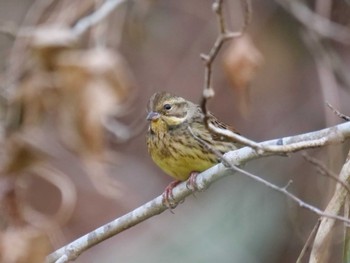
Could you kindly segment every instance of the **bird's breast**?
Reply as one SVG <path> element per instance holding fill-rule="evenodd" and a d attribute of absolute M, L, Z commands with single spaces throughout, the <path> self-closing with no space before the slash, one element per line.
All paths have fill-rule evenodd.
<path fill-rule="evenodd" d="M 149 153 L 156 164 L 166 173 L 178 180 L 186 180 L 189 176 L 191 172 L 200 172 L 212 166 L 217 162 L 217 158 L 212 154 L 208 153 L 206 149 L 200 145 L 198 143 L 193 137 L 186 133 L 181 129 L 176 129 L 163 132 L 159 130 L 153 134 L 149 133 L 147 141 Z"/>

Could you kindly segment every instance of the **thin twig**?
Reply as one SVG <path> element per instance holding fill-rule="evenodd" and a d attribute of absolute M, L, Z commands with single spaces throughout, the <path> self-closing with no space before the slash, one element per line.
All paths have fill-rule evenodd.
<path fill-rule="evenodd" d="M 242 1 L 244 6 L 244 24 L 239 32 L 230 32 L 227 27 L 223 12 L 223 0 L 216 0 L 213 4 L 213 11 L 215 12 L 218 22 L 219 34 L 208 54 L 201 54 L 200 58 L 201 57 L 205 64 L 205 68 L 204 85 L 202 99 L 200 104 L 203 112 L 205 115 L 205 121 L 209 120 L 208 119 L 207 101 L 215 95 L 214 91 L 212 87 L 212 64 L 224 43 L 227 40 L 241 36 L 246 29 L 249 22 L 251 18 L 251 5 L 249 0 Z"/>
<path fill-rule="evenodd" d="M 75 259 L 82 253 L 89 248 L 133 226 L 165 211 L 167 208 L 163 203 L 163 197 L 161 195 L 156 198 L 123 216 L 97 229 L 49 255 L 46 262 L 51 263 L 65 255 L 67 260 L 71 260 Z M 329 143 L 334 143 L 350 137 L 350 123 L 344 123 L 333 127 L 318 131 L 284 138 L 282 140 L 287 144 L 295 142 L 299 142 L 308 138 L 318 139 L 329 136 L 332 132 L 337 136 L 339 136 L 339 140 L 328 140 Z M 199 191 L 207 188 L 215 181 L 233 173 L 222 164 L 218 164 L 207 170 L 199 174 L 196 178 L 196 185 Z M 225 158 L 231 165 L 240 166 L 252 160 L 267 156 L 274 155 L 268 151 L 259 156 L 256 151 L 249 147 L 245 147 L 238 150 L 230 152 L 225 154 Z M 193 193 L 193 189 L 188 189 L 185 182 L 180 184 L 173 189 L 174 202 L 182 202 L 185 198 Z M 304 205 L 306 203 L 291 194 L 290 197 L 301 206 L 307 208 L 316 213 L 323 216 L 329 216 L 350 224 L 350 221 L 346 218 L 325 213 L 314 207 L 309 205 Z M 277 139 L 260 143 L 262 145 L 275 145 L 282 139 Z M 274 186 L 277 191 L 287 195 L 287 189 Z M 257 176 L 256 180 L 266 185 L 272 184 L 258 177 Z"/>
<path fill-rule="evenodd" d="M 343 114 L 334 108 L 330 103 L 326 102 L 326 105 L 339 117 L 346 121 L 350 121 L 350 117 L 344 114 Z"/>
<path fill-rule="evenodd" d="M 240 30 L 241 33 L 243 34 L 246 30 L 248 26 L 251 22 L 252 16 L 252 7 L 251 0 L 241 0 L 241 5 L 243 6 L 244 14 L 244 22 L 241 29 Z"/>
<path fill-rule="evenodd" d="M 307 161 L 314 165 L 317 169 L 320 174 L 324 176 L 328 177 L 332 179 L 341 185 L 347 190 L 349 195 L 350 195 L 350 189 L 348 184 L 347 186 L 347 183 L 339 179 L 339 178 L 336 174 L 331 171 L 320 161 L 310 156 L 306 153 L 302 153 L 302 155 L 306 161 Z"/>
<path fill-rule="evenodd" d="M 225 137 L 228 137 L 232 140 L 247 146 L 249 146 L 257 150 L 260 149 L 259 145 L 253 141 L 246 138 L 238 134 L 231 132 L 228 130 L 224 130 L 214 126 L 209 123 L 209 113 L 207 107 L 207 103 L 209 99 L 213 97 L 215 93 L 212 87 L 212 65 L 219 52 L 225 41 L 234 38 L 241 36 L 245 31 L 251 19 L 252 9 L 250 0 L 240 0 L 243 6 L 244 12 L 244 22 L 242 26 L 240 31 L 236 32 L 230 32 L 227 27 L 224 17 L 223 10 L 223 0 L 216 0 L 213 5 L 213 10 L 217 17 L 219 32 L 219 34 L 213 46 L 210 50 L 208 54 L 201 54 L 201 58 L 202 58 L 205 64 L 204 85 L 202 99 L 200 103 L 201 108 L 204 114 L 204 121 L 208 129 L 215 133 Z"/>
<path fill-rule="evenodd" d="M 222 10 L 223 0 L 217 0 L 217 1 L 213 3 L 212 7 L 213 11 L 217 14 L 218 23 L 219 27 L 219 30 L 220 34 L 225 34 L 226 32 L 226 27 L 225 18 L 223 14 L 222 15 Z"/>

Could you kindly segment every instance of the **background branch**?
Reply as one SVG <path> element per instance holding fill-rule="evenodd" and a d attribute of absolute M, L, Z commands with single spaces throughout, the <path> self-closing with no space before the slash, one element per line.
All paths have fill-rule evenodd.
<path fill-rule="evenodd" d="M 333 22 L 310 10 L 304 3 L 300 1 L 288 0 L 276 0 L 276 2 L 282 6 L 286 10 L 292 14 L 297 20 L 303 24 L 303 26 L 317 33 L 321 36 L 327 38 L 337 41 L 345 45 L 350 45 L 350 31 L 348 28 L 341 25 Z"/>
<path fill-rule="evenodd" d="M 315 263 L 324 262 L 324 257 L 327 257 L 327 253 L 326 253 L 325 249 L 328 248 L 331 237 L 334 227 L 336 221 L 334 219 L 323 217 L 321 221 L 319 228 L 314 241 L 311 253 L 309 263 Z M 344 204 L 346 197 L 348 193 L 346 188 L 342 187 L 341 185 L 337 185 L 336 189 L 333 196 L 327 206 L 325 210 L 326 213 L 339 214 L 340 211 Z M 339 179 L 349 184 L 350 182 L 350 160 L 349 157 L 343 166 L 339 176 Z"/>
<path fill-rule="evenodd" d="M 84 17 L 77 22 L 72 29 L 74 33 L 78 35 L 82 35 L 84 33 L 90 28 L 102 21 L 104 19 L 116 9 L 121 4 L 125 2 L 127 0 L 106 0 L 96 11 L 89 15 L 85 17 Z"/>

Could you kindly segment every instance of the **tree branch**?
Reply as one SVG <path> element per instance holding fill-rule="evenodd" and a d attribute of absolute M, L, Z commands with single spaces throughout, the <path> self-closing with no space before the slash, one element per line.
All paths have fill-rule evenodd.
<path fill-rule="evenodd" d="M 163 203 L 163 197 L 161 195 L 123 216 L 91 232 L 49 255 L 46 261 L 48 263 L 56 262 L 61 258 L 61 262 L 65 262 L 76 259 L 82 252 L 91 247 L 149 218 L 164 212 L 167 208 Z M 297 143 L 303 143 L 306 149 L 307 141 L 323 140 L 327 144 L 333 144 L 344 140 L 350 138 L 350 123 L 345 123 L 322 130 L 284 138 L 267 141 L 258 144 L 263 147 L 268 146 L 273 146 L 283 141 L 286 146 Z M 233 173 L 222 164 L 218 164 L 207 170 L 199 174 L 196 179 L 197 190 L 203 190 L 207 188 L 215 181 Z M 245 147 L 238 150 L 230 152 L 224 155 L 226 160 L 232 165 L 239 166 L 244 164 L 252 160 L 267 156 L 273 155 L 273 152 L 263 152 L 259 154 L 253 148 Z M 179 203 L 195 191 L 186 187 L 186 181 L 173 189 L 174 201 Z M 349 219 L 331 213 L 332 218 L 336 218 L 345 222 L 350 223 Z M 321 215 L 327 215 L 321 211 Z M 310 148 L 315 146 L 311 143 Z M 296 151 L 300 149 L 294 148 Z"/>
<path fill-rule="evenodd" d="M 337 219 L 348 223 L 350 220 L 341 216 L 336 216 L 338 214 L 326 213 L 315 207 L 305 202 L 287 190 L 287 189 L 292 182 L 293 181 L 289 181 L 284 187 L 280 187 L 260 177 L 242 169 L 235 165 L 234 165 L 229 161 L 218 151 L 217 151 L 202 139 L 195 135 L 189 127 L 192 136 L 206 147 L 208 151 L 210 151 L 217 155 L 217 156 L 225 167 L 229 168 L 233 171 L 235 171 L 245 175 L 258 182 L 261 183 L 270 188 L 285 195 L 298 204 L 300 207 L 305 208 L 321 216 L 328 218 Z M 311 149 L 314 146 L 311 144 Z"/>

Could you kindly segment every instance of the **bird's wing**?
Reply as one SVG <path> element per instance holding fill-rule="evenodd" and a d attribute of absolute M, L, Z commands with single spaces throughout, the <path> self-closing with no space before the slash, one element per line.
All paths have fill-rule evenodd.
<path fill-rule="evenodd" d="M 237 134 L 240 134 L 235 128 L 220 121 L 216 118 L 213 114 L 209 113 L 208 116 L 209 117 L 208 122 L 217 127 L 221 129 L 228 130 L 229 130 Z M 213 137 L 217 136 L 222 137 L 221 135 L 213 134 L 212 133 L 213 139 L 217 139 Z"/>

